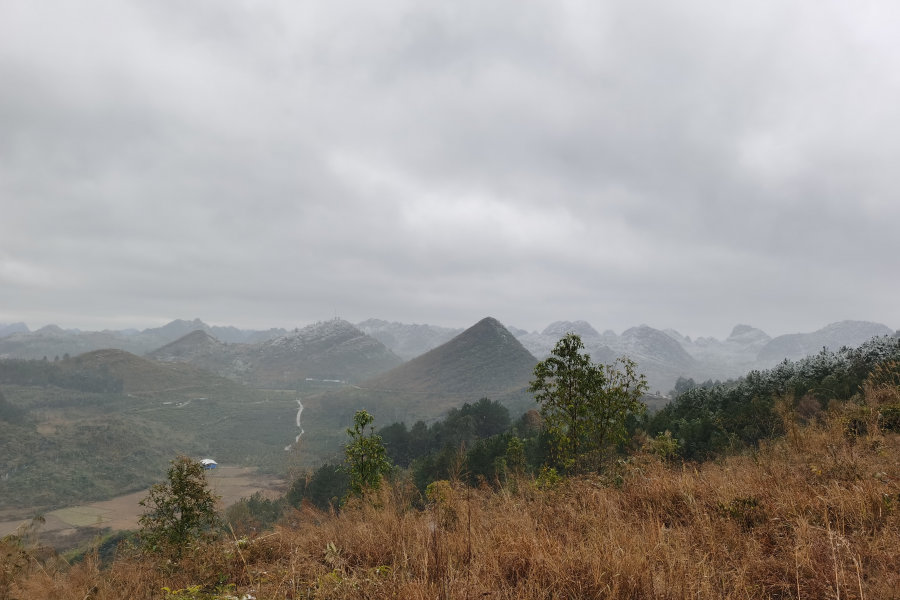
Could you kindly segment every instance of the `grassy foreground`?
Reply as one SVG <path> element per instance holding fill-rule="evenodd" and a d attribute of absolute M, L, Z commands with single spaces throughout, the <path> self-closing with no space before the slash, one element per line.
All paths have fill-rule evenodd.
<path fill-rule="evenodd" d="M 407 482 L 386 486 L 379 496 L 330 514 L 307 508 L 287 515 L 279 527 L 252 540 L 229 540 L 192 550 L 178 565 L 122 551 L 110 566 L 101 570 L 94 558 L 70 567 L 53 557 L 5 543 L 0 554 L 0 596 L 18 599 L 218 598 L 252 596 L 256 598 L 695 598 L 898 598 L 900 590 L 900 436 L 879 430 L 878 407 L 900 402 L 897 388 L 868 389 L 861 404 L 834 405 L 814 423 L 801 424 L 791 410 L 782 409 L 787 435 L 746 454 L 700 464 L 668 463 L 640 451 L 605 476 L 573 479 L 556 483 L 519 480 L 499 487 L 475 489 L 447 482 L 425 503 Z"/>

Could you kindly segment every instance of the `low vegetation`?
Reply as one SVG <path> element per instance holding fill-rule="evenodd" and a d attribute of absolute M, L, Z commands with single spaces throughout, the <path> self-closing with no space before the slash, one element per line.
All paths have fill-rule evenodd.
<path fill-rule="evenodd" d="M 683 391 L 669 409 L 645 417 L 640 410 L 623 410 L 614 430 L 627 432 L 625 438 L 610 437 L 605 461 L 589 461 L 593 447 L 579 446 L 584 454 L 573 462 L 558 454 L 559 432 L 545 426 L 547 410 L 512 421 L 503 407 L 487 399 L 460 408 L 439 424 L 392 425 L 373 435 L 369 416 L 360 414 L 344 467 L 329 464 L 295 481 L 284 498 L 254 496 L 226 511 L 226 529 L 205 528 L 176 554 L 150 553 L 146 544 L 121 545 L 115 559 L 105 568 L 94 553 L 70 567 L 24 534 L 2 541 L 0 595 L 14 599 L 195 598 L 476 598 L 892 598 L 900 587 L 900 468 L 900 344 L 879 343 L 850 352 L 827 353 L 721 386 Z M 376 457 L 376 469 L 363 469 L 354 448 L 365 440 L 365 457 Z M 387 456 L 408 461 L 385 475 L 381 444 Z M 353 495 L 345 492 L 363 470 L 371 476 Z M 449 468 L 428 471 L 422 465 L 438 465 L 443 455 L 451 459 Z M 487 463 L 494 469 L 472 476 Z"/>
<path fill-rule="evenodd" d="M 306 506 L 286 514 L 273 532 L 198 546 L 181 558 L 177 569 L 161 569 L 152 558 L 122 549 L 110 568 L 102 571 L 93 557 L 71 567 L 8 540 L 4 542 L 5 572 L 2 593 L 11 598 L 223 598 L 248 593 L 257 598 L 361 598 L 365 597 L 456 598 L 491 596 L 511 598 L 581 597 L 636 598 L 891 598 L 900 583 L 900 562 L 896 549 L 900 543 L 900 436 L 878 429 L 878 413 L 900 401 L 896 387 L 867 388 L 855 403 L 834 405 L 813 422 L 792 411 L 781 411 L 786 437 L 761 443 L 754 452 L 697 464 L 681 464 L 656 455 L 649 444 L 604 475 L 588 475 L 556 481 L 526 477 L 497 489 L 467 486 L 462 481 L 442 481 L 423 499 L 407 479 L 398 478 L 372 498 L 349 502 L 339 513 Z M 864 434 L 851 425 L 860 407 L 868 416 Z"/>
<path fill-rule="evenodd" d="M 160 364 L 113 349 L 55 361 L 0 360 L 0 510 L 5 511 L 5 519 L 24 518 L 38 512 L 82 502 L 100 500 L 148 488 L 165 476 L 167 464 L 174 454 L 205 455 L 233 465 L 254 466 L 265 472 L 284 472 L 290 455 L 283 449 L 296 438 L 297 393 L 249 389 L 186 364 Z M 110 391 L 105 382 L 115 382 L 120 391 Z"/>

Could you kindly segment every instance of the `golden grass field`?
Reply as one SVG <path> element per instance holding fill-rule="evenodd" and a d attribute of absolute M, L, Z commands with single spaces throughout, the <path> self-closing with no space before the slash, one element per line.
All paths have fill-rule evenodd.
<path fill-rule="evenodd" d="M 410 484 L 400 481 L 336 514 L 305 508 L 287 515 L 280 526 L 254 540 L 237 543 L 232 539 L 194 549 L 176 564 L 137 554 L 123 554 L 109 567 L 101 570 L 95 559 L 70 567 L 52 558 L 34 559 L 17 570 L 7 565 L 6 597 L 13 599 L 226 598 L 249 594 L 258 599 L 311 598 L 476 598 L 745 599 L 749 598 L 844 599 L 887 599 L 900 597 L 900 435 L 880 432 L 876 420 L 868 420 L 864 434 L 854 434 L 847 426 L 849 412 L 864 420 L 876 403 L 900 401 L 897 389 L 868 390 L 865 406 L 833 406 L 816 424 L 800 425 L 789 411 L 783 411 L 787 435 L 747 453 L 701 464 L 669 463 L 640 451 L 603 476 L 579 477 L 548 486 L 525 478 L 497 488 L 471 488 L 449 481 L 421 508 Z M 182 592 L 162 593 L 163 586 Z"/>

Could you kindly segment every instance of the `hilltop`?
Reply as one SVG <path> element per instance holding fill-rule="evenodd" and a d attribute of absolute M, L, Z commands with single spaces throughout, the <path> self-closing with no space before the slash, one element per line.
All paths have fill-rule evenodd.
<path fill-rule="evenodd" d="M 360 330 L 381 342 L 404 360 L 410 360 L 450 340 L 464 330 L 460 328 L 449 328 L 425 324 L 421 325 L 415 324 L 410 325 L 397 322 L 390 322 L 378 319 L 369 319 L 356 325 Z"/>
<path fill-rule="evenodd" d="M 441 393 L 451 395 L 467 395 L 498 396 L 526 387 L 537 361 L 498 320 L 488 317 L 441 345 L 384 374 L 374 377 L 360 384 L 360 388 L 415 393 Z"/>
<path fill-rule="evenodd" d="M 855 347 L 876 336 L 892 334 L 892 330 L 885 325 L 860 321 L 845 321 L 829 325 L 815 332 L 803 334 L 790 334 L 772 338 L 760 329 L 744 324 L 735 326 L 727 339 L 721 340 L 711 337 L 699 337 L 693 340 L 672 329 L 660 330 L 644 325 L 627 329 L 620 336 L 610 330 L 600 333 L 585 321 L 556 321 L 540 333 L 520 333 L 516 338 L 538 359 L 546 358 L 557 341 L 568 331 L 581 334 L 587 350 L 596 362 L 609 362 L 624 354 L 637 362 L 639 371 L 647 375 L 652 390 L 668 391 L 679 376 L 701 379 L 725 379 L 743 376 L 750 371 L 772 367 L 785 359 L 796 360 L 819 352 L 824 347 L 835 351 L 844 346 Z"/>
<path fill-rule="evenodd" d="M 836 350 L 844 346 L 856 347 L 872 338 L 877 336 L 892 335 L 893 331 L 888 327 L 882 324 L 860 321 L 852 321 L 848 320 L 828 325 L 812 333 L 800 334 L 789 334 L 776 337 L 769 341 L 760 350 L 757 357 L 758 362 L 775 364 L 787 358 L 793 360 L 817 353 L 824 348 Z"/>
<path fill-rule="evenodd" d="M 267 387 L 289 387 L 307 379 L 324 380 L 360 381 L 401 364 L 402 360 L 378 341 L 368 336 L 347 321 L 336 319 L 310 325 L 278 337 L 255 344 L 228 344 L 220 341 L 203 331 L 197 330 L 148 354 L 147 358 L 167 362 L 184 362 L 251 385 Z"/>
<path fill-rule="evenodd" d="M 639 371 L 647 376 L 651 389 L 667 390 L 680 374 L 697 370 L 699 363 L 679 343 L 663 332 L 645 325 L 629 328 L 619 336 L 608 330 L 601 334 L 585 321 L 556 321 L 540 333 L 519 335 L 518 339 L 536 358 L 543 359 L 548 356 L 557 342 L 567 333 L 578 333 L 593 361 L 607 364 L 622 356 L 627 356 L 637 362 Z"/>
<path fill-rule="evenodd" d="M 486 397 L 499 401 L 517 410 L 534 405 L 534 400 L 526 391 L 537 361 L 500 322 L 492 318 L 485 318 L 444 344 L 389 371 L 356 385 L 304 399 L 304 441 L 318 448 L 337 447 L 344 435 L 343 430 L 351 421 L 355 411 L 365 409 L 374 415 L 379 425 L 402 421 L 412 424 L 417 420 L 433 421 L 451 408 Z"/>
<path fill-rule="evenodd" d="M 63 329 L 55 325 L 48 325 L 33 332 L 23 323 L 0 327 L 0 355 L 12 358 L 39 359 L 46 355 L 49 359 L 67 354 L 71 356 L 98 349 L 122 349 L 138 355 L 143 355 L 155 349 L 175 341 L 193 331 L 201 331 L 222 341 L 233 343 L 259 343 L 288 333 L 283 329 L 271 329 L 267 331 L 241 330 L 234 327 L 209 326 L 198 318 L 189 321 L 177 319 L 159 328 L 150 328 L 140 331 L 133 329 L 95 331 L 81 331 L 77 329 Z"/>
<path fill-rule="evenodd" d="M 0 338 L 0 354 L 10 358 L 39 359 L 46 356 L 50 359 L 68 354 L 74 356 L 89 351 L 109 348 L 125 350 L 133 346 L 127 339 L 114 334 L 99 332 L 74 332 L 64 330 L 54 325 L 49 325 L 32 332 L 17 331 Z"/>
<path fill-rule="evenodd" d="M 345 344 L 353 337 L 360 338 L 326 358 L 317 351 L 300 347 L 306 343 L 290 336 L 303 338 L 322 323 L 291 332 L 278 328 L 263 331 L 243 330 L 228 326 L 210 326 L 199 319 L 173 321 L 164 326 L 142 330 L 128 329 L 92 332 L 49 325 L 31 333 L 24 323 L 0 326 L 0 358 L 35 358 L 74 355 L 93 350 L 115 348 L 168 361 L 186 362 L 253 385 L 290 386 L 307 378 L 360 381 L 399 365 L 395 358 L 412 361 L 463 333 L 461 329 L 424 324 L 407 324 L 372 318 L 358 323 L 352 335 L 338 343 Z M 823 347 L 835 350 L 843 346 L 855 347 L 877 335 L 898 335 L 883 324 L 861 321 L 841 321 L 809 333 L 795 333 L 772 337 L 760 329 L 739 323 L 724 341 L 713 337 L 690 338 L 673 329 L 659 329 L 645 325 L 628 328 L 619 335 L 608 329 L 602 332 L 584 320 L 553 322 L 540 332 L 531 332 L 507 325 L 506 329 L 537 359 L 547 358 L 557 341 L 567 332 L 579 333 L 594 361 L 608 363 L 625 354 L 637 362 L 641 371 L 647 375 L 652 390 L 670 390 L 678 377 L 720 380 L 740 377 L 752 370 L 769 368 L 786 359 L 796 360 L 819 352 Z M 364 342 L 362 335 L 378 341 L 384 348 Z M 343 329 L 354 326 L 344 321 Z M 272 342 L 267 350 L 261 345 Z M 385 349 L 395 356 L 383 354 Z"/>
<path fill-rule="evenodd" d="M 234 388 L 235 384 L 208 371 L 188 364 L 172 363 L 164 363 L 137 356 L 126 351 L 114 349 L 106 349 L 88 352 L 66 361 L 60 361 L 59 368 L 64 371 L 85 370 L 103 373 L 123 382 L 123 391 L 128 393 L 169 391 L 192 388 L 201 388 L 208 389 L 221 387 Z"/>

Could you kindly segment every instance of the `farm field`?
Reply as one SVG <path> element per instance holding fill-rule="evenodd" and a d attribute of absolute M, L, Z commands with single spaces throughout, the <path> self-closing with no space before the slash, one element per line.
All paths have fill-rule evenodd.
<path fill-rule="evenodd" d="M 137 529 L 139 518 L 145 509 L 138 503 L 147 496 L 149 490 L 145 489 L 106 500 L 88 503 L 57 509 L 44 515 L 45 521 L 40 530 L 41 540 L 60 552 L 76 545 L 86 539 L 91 539 L 106 530 L 116 531 Z M 224 508 L 257 492 L 284 493 L 285 481 L 271 474 L 259 473 L 253 467 L 222 466 L 207 472 L 207 478 L 214 493 L 220 497 L 220 506 Z M 29 520 L 13 519 L 0 522 L 0 538 L 10 534 Z"/>

